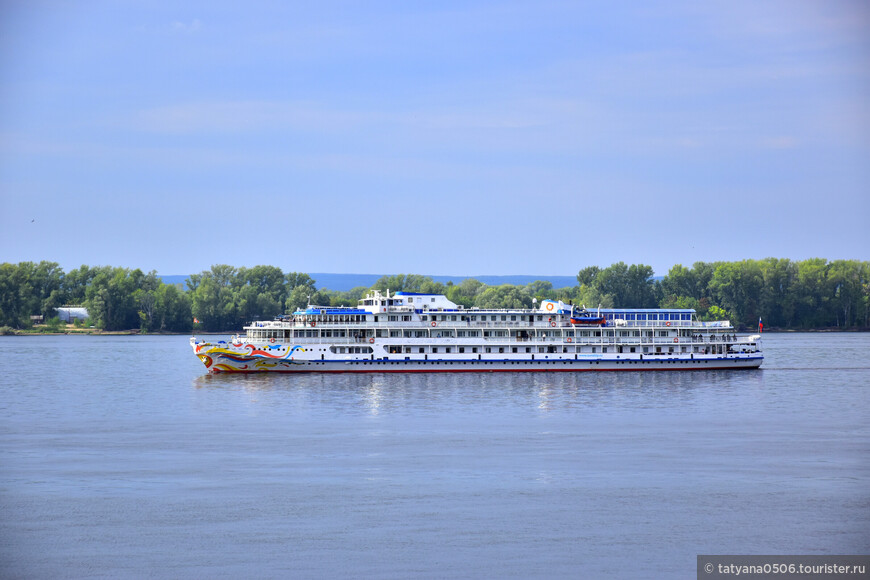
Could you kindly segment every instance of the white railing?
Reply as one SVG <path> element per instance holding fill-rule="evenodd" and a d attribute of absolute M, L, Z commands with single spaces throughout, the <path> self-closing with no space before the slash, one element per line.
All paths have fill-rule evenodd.
<path fill-rule="evenodd" d="M 435 321 L 434 327 L 431 321 L 397 321 L 375 322 L 338 322 L 317 320 L 313 327 L 311 323 L 293 322 L 265 321 L 246 326 L 244 328 L 275 329 L 314 329 L 318 328 L 361 329 L 410 328 L 416 329 L 433 328 L 459 329 L 476 328 L 532 328 L 537 329 L 556 328 L 597 331 L 602 329 L 611 330 L 649 328 L 667 329 L 690 328 L 731 328 L 731 323 L 727 321 L 699 322 L 681 321 L 628 321 L 624 324 L 614 324 L 609 320 L 606 326 L 582 325 L 574 325 L 567 321 L 538 321 L 531 323 L 524 321 Z"/>
<path fill-rule="evenodd" d="M 753 344 L 759 340 L 760 336 L 738 336 L 733 333 L 712 336 L 678 337 L 580 337 L 556 336 L 519 338 L 514 336 L 495 337 L 334 337 L 274 337 L 275 343 L 291 342 L 305 344 L 313 343 L 346 344 L 371 344 L 372 338 L 379 343 L 390 342 L 398 344 L 430 344 L 434 341 L 444 344 L 466 343 L 470 345 L 495 343 L 532 345 L 537 344 L 565 344 L 572 343 L 576 345 L 669 346 L 679 345 L 684 346 L 718 344 Z M 253 339 L 254 342 L 272 342 L 272 337 Z M 245 337 L 238 340 L 247 340 Z"/>

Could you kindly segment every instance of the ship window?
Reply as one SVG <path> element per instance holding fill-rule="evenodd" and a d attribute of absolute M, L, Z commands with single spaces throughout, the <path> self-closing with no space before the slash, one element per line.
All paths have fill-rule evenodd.
<path fill-rule="evenodd" d="M 438 347 L 433 347 L 432 350 L 433 353 L 438 353 Z"/>
<path fill-rule="evenodd" d="M 409 303 L 413 303 L 414 299 L 413 297 L 408 297 L 407 299 Z"/>
<path fill-rule="evenodd" d="M 446 353 L 451 353 L 452 351 L 451 347 L 446 347 L 445 350 Z"/>
<path fill-rule="evenodd" d="M 491 353 L 491 349 L 490 347 L 486 347 L 485 350 L 486 353 Z"/>
<path fill-rule="evenodd" d="M 465 348 L 463 347 L 459 347 L 458 351 L 459 353 L 463 353 L 465 352 Z"/>
<path fill-rule="evenodd" d="M 435 298 L 433 296 L 431 299 L 430 297 L 430 302 L 434 302 L 433 303 L 435 302 Z"/>

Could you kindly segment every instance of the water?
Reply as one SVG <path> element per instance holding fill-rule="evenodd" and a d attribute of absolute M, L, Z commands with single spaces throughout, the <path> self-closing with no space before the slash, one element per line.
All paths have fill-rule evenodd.
<path fill-rule="evenodd" d="M 0 578 L 335 578 L 604 578 L 694 577 L 698 553 L 870 554 L 870 334 L 772 334 L 764 336 L 767 359 L 760 371 L 363 375 L 206 375 L 183 337 L 0 337 Z"/>

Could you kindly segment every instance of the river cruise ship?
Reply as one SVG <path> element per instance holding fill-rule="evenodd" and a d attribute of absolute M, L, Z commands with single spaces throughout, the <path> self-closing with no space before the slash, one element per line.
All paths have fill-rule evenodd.
<path fill-rule="evenodd" d="M 729 321 L 701 322 L 693 309 L 635 309 L 601 308 L 591 311 L 554 300 L 543 300 L 532 309 L 499 309 L 465 308 L 447 299 L 444 295 L 401 292 L 383 294 L 376 291 L 361 299 L 358 307 L 310 307 L 272 320 L 254 322 L 245 327 L 246 335 L 214 342 L 190 337 L 192 350 L 210 372 L 421 372 L 687 370 L 698 369 L 756 369 L 762 364 L 761 335 L 738 335 Z"/>

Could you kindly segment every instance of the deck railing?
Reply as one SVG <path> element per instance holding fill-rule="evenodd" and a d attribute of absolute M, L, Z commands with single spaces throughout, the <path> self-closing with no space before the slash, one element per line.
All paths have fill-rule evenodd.
<path fill-rule="evenodd" d="M 463 329 L 470 328 L 533 328 L 537 329 L 556 328 L 567 328 L 579 330 L 599 330 L 603 328 L 610 330 L 648 328 L 690 328 L 723 329 L 731 328 L 730 321 L 626 321 L 624 325 L 610 321 L 604 326 L 572 324 L 568 321 L 536 321 L 532 323 L 525 321 L 436 321 L 433 327 L 430 321 L 398 321 L 376 322 L 340 322 L 316 320 L 313 327 L 310 322 L 305 323 L 296 321 L 265 321 L 246 326 L 244 328 L 277 329 L 313 329 L 317 328 L 342 329 L 360 329 L 409 328 L 415 329 L 430 328 Z"/>

